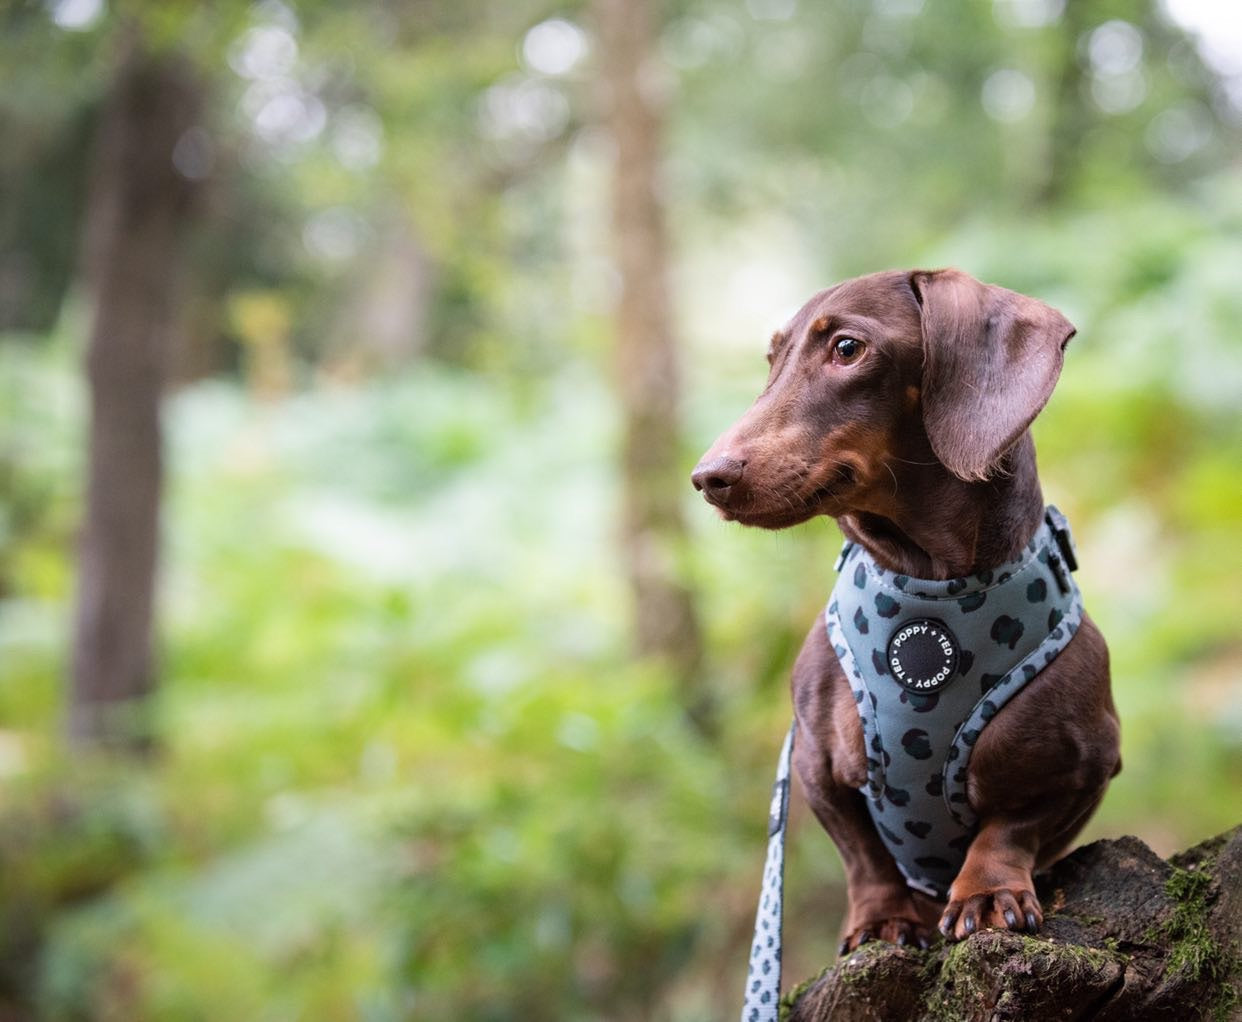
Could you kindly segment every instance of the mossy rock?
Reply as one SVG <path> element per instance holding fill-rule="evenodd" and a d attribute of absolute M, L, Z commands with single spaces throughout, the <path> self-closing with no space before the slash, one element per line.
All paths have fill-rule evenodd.
<path fill-rule="evenodd" d="M 1242 826 L 1164 862 L 1137 838 L 1097 842 L 1075 852 L 1038 879 L 1038 890 L 1048 918 L 1038 936 L 983 930 L 958 944 L 940 944 L 927 951 L 876 943 L 865 945 L 814 979 L 791 991 L 782 1002 L 782 1018 L 794 1022 L 932 1022 L 1087 1019 L 1103 1022 L 1143 1022 L 1147 1020 L 1242 1021 L 1242 1005 L 1237 992 L 1242 979 L 1242 830 Z"/>

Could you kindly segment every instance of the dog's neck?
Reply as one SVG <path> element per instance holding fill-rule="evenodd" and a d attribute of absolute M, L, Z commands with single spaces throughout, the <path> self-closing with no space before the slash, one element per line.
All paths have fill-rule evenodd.
<path fill-rule="evenodd" d="M 897 483 L 893 501 L 880 512 L 866 510 L 844 514 L 838 519 L 845 536 L 863 546 L 882 568 L 919 578 L 946 579 L 971 575 L 1017 557 L 1042 520 L 1044 505 L 1037 472 L 1033 440 L 1027 431 L 1008 452 L 992 478 L 984 482 L 966 482 L 955 477 L 934 458 L 894 465 Z M 908 494 L 918 494 L 917 504 L 902 499 Z"/>

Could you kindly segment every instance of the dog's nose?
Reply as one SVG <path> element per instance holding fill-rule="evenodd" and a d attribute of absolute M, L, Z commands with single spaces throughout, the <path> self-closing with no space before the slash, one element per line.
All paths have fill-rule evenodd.
<path fill-rule="evenodd" d="M 695 489 L 701 492 L 710 503 L 720 506 L 726 505 L 733 487 L 742 477 L 746 462 L 723 456 L 709 461 L 701 462 L 692 473 L 691 479 Z"/>

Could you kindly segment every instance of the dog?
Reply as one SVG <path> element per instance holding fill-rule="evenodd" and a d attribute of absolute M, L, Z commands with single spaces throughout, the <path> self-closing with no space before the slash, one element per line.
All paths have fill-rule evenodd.
<path fill-rule="evenodd" d="M 842 282 L 813 296 L 770 341 L 768 384 L 749 410 L 713 444 L 692 473 L 693 485 L 724 519 L 767 529 L 786 528 L 822 514 L 834 517 L 847 541 L 833 598 L 810 630 L 793 668 L 794 766 L 806 800 L 839 849 L 848 882 L 848 908 L 841 932 L 842 955 L 873 939 L 928 947 L 936 928 L 951 942 L 987 927 L 1037 933 L 1044 919 L 1032 876 L 1065 854 L 1122 765 L 1106 642 L 1084 611 L 1070 572 L 1076 566 L 1065 518 L 1044 505 L 1029 426 L 1052 394 L 1074 328 L 1062 314 L 1040 301 L 950 270 L 882 272 Z"/>

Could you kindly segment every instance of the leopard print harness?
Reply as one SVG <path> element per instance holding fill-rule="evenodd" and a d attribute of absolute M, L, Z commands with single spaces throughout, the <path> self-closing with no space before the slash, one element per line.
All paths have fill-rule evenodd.
<path fill-rule="evenodd" d="M 1067 520 L 1050 505 L 1038 530 L 1017 559 L 965 579 L 921 580 L 882 569 L 862 547 L 847 542 L 837 563 L 840 574 L 825 612 L 828 636 L 850 684 L 862 722 L 867 758 L 867 783 L 861 788 L 877 830 L 910 886 L 943 899 L 962 864 L 978 823 L 967 799 L 966 784 L 970 755 L 981 733 L 1002 707 L 1066 647 L 1083 619 L 1082 597 L 1070 573 L 1078 567 Z"/>

